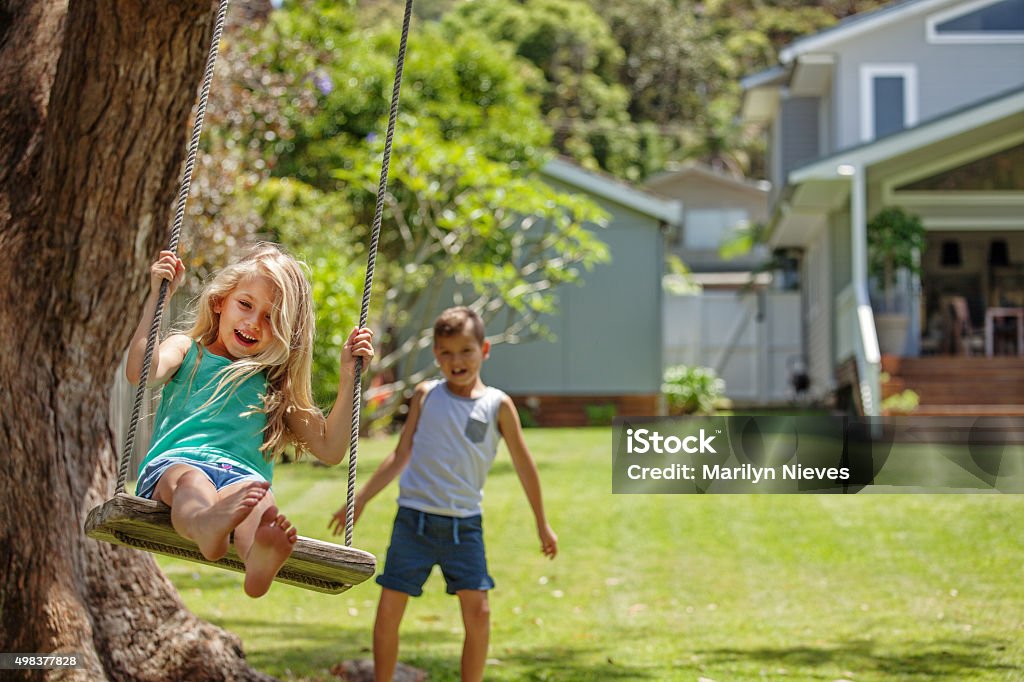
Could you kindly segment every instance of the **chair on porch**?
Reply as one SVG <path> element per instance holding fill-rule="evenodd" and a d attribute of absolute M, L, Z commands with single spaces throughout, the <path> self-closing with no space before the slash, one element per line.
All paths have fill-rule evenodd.
<path fill-rule="evenodd" d="M 949 354 L 960 355 L 979 355 L 984 353 L 985 343 L 983 330 L 975 328 L 972 322 L 966 296 L 945 296 L 939 301 L 946 320 L 947 336 L 944 350 Z"/>

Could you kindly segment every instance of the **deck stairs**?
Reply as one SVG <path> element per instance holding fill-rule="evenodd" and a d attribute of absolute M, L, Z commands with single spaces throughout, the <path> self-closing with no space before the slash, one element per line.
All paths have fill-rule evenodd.
<path fill-rule="evenodd" d="M 933 356 L 917 358 L 883 356 L 882 363 L 883 378 L 882 399 L 909 389 L 918 393 L 920 403 L 913 416 L 1024 416 L 1024 357 L 999 356 L 995 357 L 971 356 Z"/>

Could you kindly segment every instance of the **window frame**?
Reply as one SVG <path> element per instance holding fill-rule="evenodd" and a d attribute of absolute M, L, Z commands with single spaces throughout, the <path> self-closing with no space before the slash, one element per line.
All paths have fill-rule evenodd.
<path fill-rule="evenodd" d="M 1004 0 L 975 0 L 964 5 L 941 11 L 927 17 L 926 22 L 926 39 L 928 43 L 935 44 L 1019 44 L 1024 43 L 1024 31 L 1010 32 L 979 31 L 975 32 L 963 32 L 941 33 L 938 29 L 938 25 L 1003 1 Z"/>
<path fill-rule="evenodd" d="M 915 126 L 919 120 L 918 95 L 918 72 L 916 64 L 879 63 L 869 64 L 860 66 L 861 109 L 860 134 L 862 143 L 876 140 L 875 119 L 874 81 L 876 77 L 892 77 L 897 76 L 903 78 L 903 99 L 904 130 Z"/>

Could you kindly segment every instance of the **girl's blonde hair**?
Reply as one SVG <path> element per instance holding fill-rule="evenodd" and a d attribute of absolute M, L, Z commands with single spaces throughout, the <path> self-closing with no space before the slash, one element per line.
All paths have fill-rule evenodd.
<path fill-rule="evenodd" d="M 220 316 L 214 309 L 243 281 L 260 276 L 266 277 L 273 285 L 276 295 L 270 316 L 271 339 L 266 348 L 255 355 L 232 362 L 222 371 L 210 403 L 229 395 L 246 380 L 262 372 L 266 375 L 267 387 L 262 406 L 253 406 L 254 410 L 266 413 L 266 424 L 261 452 L 268 461 L 280 454 L 289 443 L 295 444 L 297 456 L 306 448 L 287 427 L 285 416 L 289 411 L 297 410 L 320 414 L 312 399 L 311 380 L 312 357 L 315 322 L 310 285 L 299 262 L 271 243 L 259 243 L 242 255 L 240 259 L 217 272 L 204 288 L 198 299 L 195 321 L 186 334 L 198 343 L 200 351 L 218 339 Z"/>

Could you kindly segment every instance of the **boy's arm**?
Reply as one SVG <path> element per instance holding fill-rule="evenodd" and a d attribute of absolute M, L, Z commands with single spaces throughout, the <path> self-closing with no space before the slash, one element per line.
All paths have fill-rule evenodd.
<path fill-rule="evenodd" d="M 149 332 L 154 320 L 159 292 L 162 280 L 169 281 L 168 300 L 184 278 L 184 267 L 180 260 L 172 251 L 162 251 L 157 261 L 151 266 L 150 277 L 150 293 L 147 299 L 140 319 L 129 346 L 125 369 L 126 378 L 136 386 L 141 378 Z M 191 344 L 191 339 L 184 335 L 179 334 L 170 336 L 162 342 L 158 343 L 153 356 L 147 381 L 149 386 L 158 386 L 167 382 L 175 373 L 180 366 Z"/>
<path fill-rule="evenodd" d="M 366 503 L 380 492 L 403 471 L 408 463 L 412 453 L 413 438 L 416 430 L 423 400 L 427 391 L 427 384 L 421 384 L 416 387 L 411 403 L 408 416 L 402 430 L 396 449 L 385 458 L 367 482 L 355 495 L 354 510 L 354 521 L 358 520 Z M 344 503 L 332 517 L 329 526 L 335 536 L 343 533 L 346 520 L 347 507 Z"/>
<path fill-rule="evenodd" d="M 365 328 L 352 330 L 342 350 L 341 367 L 336 401 L 326 418 L 318 411 L 295 410 L 288 413 L 286 419 L 288 427 L 316 458 L 325 464 L 335 465 L 344 460 L 351 436 L 351 400 L 353 393 L 355 366 L 355 357 L 362 357 L 366 364 L 373 358 L 372 332 Z"/>
<path fill-rule="evenodd" d="M 500 408 L 498 421 L 499 429 L 506 443 L 514 466 L 534 515 L 543 553 L 550 558 L 557 556 L 557 537 L 546 520 L 538 471 L 535 463 L 526 446 L 518 414 L 511 398 L 505 396 Z"/>

